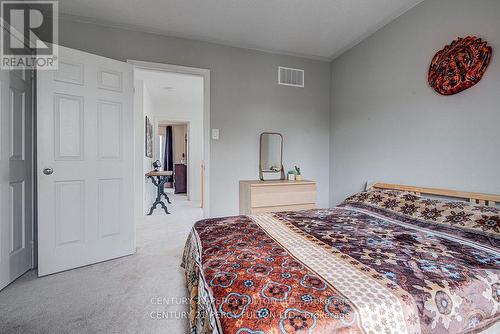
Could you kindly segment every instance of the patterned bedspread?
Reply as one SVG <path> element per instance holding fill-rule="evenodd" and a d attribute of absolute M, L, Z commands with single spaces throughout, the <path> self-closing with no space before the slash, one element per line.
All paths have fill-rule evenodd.
<path fill-rule="evenodd" d="M 276 333 L 478 333 L 495 324 L 500 316 L 500 210 L 491 207 L 475 206 L 466 203 L 429 200 L 408 193 L 375 190 L 360 193 L 348 199 L 337 208 L 201 220 L 196 223 L 186 244 L 183 265 L 186 270 L 187 285 L 191 295 L 191 333 L 226 333 L 249 334 Z"/>

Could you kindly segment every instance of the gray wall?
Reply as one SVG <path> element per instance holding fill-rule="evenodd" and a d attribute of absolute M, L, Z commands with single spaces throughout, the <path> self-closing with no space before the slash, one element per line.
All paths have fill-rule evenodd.
<path fill-rule="evenodd" d="M 500 0 L 426 0 L 332 62 L 331 121 L 331 165 L 330 184 L 331 204 L 337 204 L 349 195 L 361 190 L 365 181 L 369 180 L 494 193 L 500 193 L 500 57 Z M 427 85 L 427 73 L 430 62 L 435 53 L 457 36 L 476 35 L 484 38 L 493 46 L 493 60 L 481 82 L 468 90 L 453 96 L 440 96 Z"/>
<path fill-rule="evenodd" d="M 330 63 L 223 46 L 207 43 L 111 28 L 79 22 L 72 22 L 60 19 L 60 44 L 69 47 L 124 61 L 131 59 L 206 68 L 211 70 L 211 128 L 220 128 L 220 140 L 211 142 L 211 216 L 238 214 L 238 180 L 243 179 L 258 179 L 259 133 L 266 130 L 281 132 L 284 137 L 284 148 L 285 168 L 290 168 L 294 163 L 301 166 L 305 177 L 318 181 L 318 200 L 320 206 L 327 206 L 329 197 L 329 171 Z M 277 85 L 277 71 L 278 65 L 305 69 L 305 89 Z"/>

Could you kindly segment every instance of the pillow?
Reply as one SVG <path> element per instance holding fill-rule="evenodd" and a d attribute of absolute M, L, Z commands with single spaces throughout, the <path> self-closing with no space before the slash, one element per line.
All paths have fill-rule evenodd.
<path fill-rule="evenodd" d="M 466 202 L 454 201 L 445 201 L 425 198 L 405 191 L 398 191 L 373 189 L 367 191 L 361 192 L 345 200 L 343 204 L 357 206 L 374 208 L 386 212 L 435 224 L 443 224 L 464 229 L 470 231 L 488 235 L 496 238 L 500 238 L 500 210 L 494 207 L 482 206 Z"/>
<path fill-rule="evenodd" d="M 383 189 L 372 188 L 356 194 L 346 199 L 344 203 L 350 202 L 353 203 L 358 202 L 360 203 L 371 204 L 374 206 L 381 206 L 382 203 L 387 203 L 388 207 L 397 206 L 398 202 L 406 200 L 413 201 L 421 197 L 412 193 L 407 191 Z"/>

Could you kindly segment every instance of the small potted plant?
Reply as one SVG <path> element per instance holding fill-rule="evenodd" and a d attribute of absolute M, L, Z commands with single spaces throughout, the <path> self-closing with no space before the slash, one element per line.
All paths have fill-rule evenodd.
<path fill-rule="evenodd" d="M 300 181 L 304 180 L 303 179 L 303 176 L 302 176 L 300 168 L 297 166 L 293 167 L 295 168 L 295 180 Z"/>
<path fill-rule="evenodd" d="M 296 177 L 295 170 L 289 170 L 287 174 L 288 180 L 291 181 L 295 181 L 296 178 L 294 177 Z"/>

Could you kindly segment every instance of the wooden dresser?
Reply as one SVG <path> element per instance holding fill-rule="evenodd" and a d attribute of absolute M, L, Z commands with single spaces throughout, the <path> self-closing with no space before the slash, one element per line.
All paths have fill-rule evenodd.
<path fill-rule="evenodd" d="M 175 194 L 182 193 L 186 193 L 187 191 L 187 166 L 184 164 L 174 164 L 174 188 L 175 186 L 174 192 Z"/>
<path fill-rule="evenodd" d="M 252 181 L 240 181 L 239 200 L 240 214 L 252 214 L 269 212 L 288 211 L 292 211 L 316 208 L 316 182 L 312 181 L 287 181 L 285 180 L 271 181 L 250 180 Z"/>

